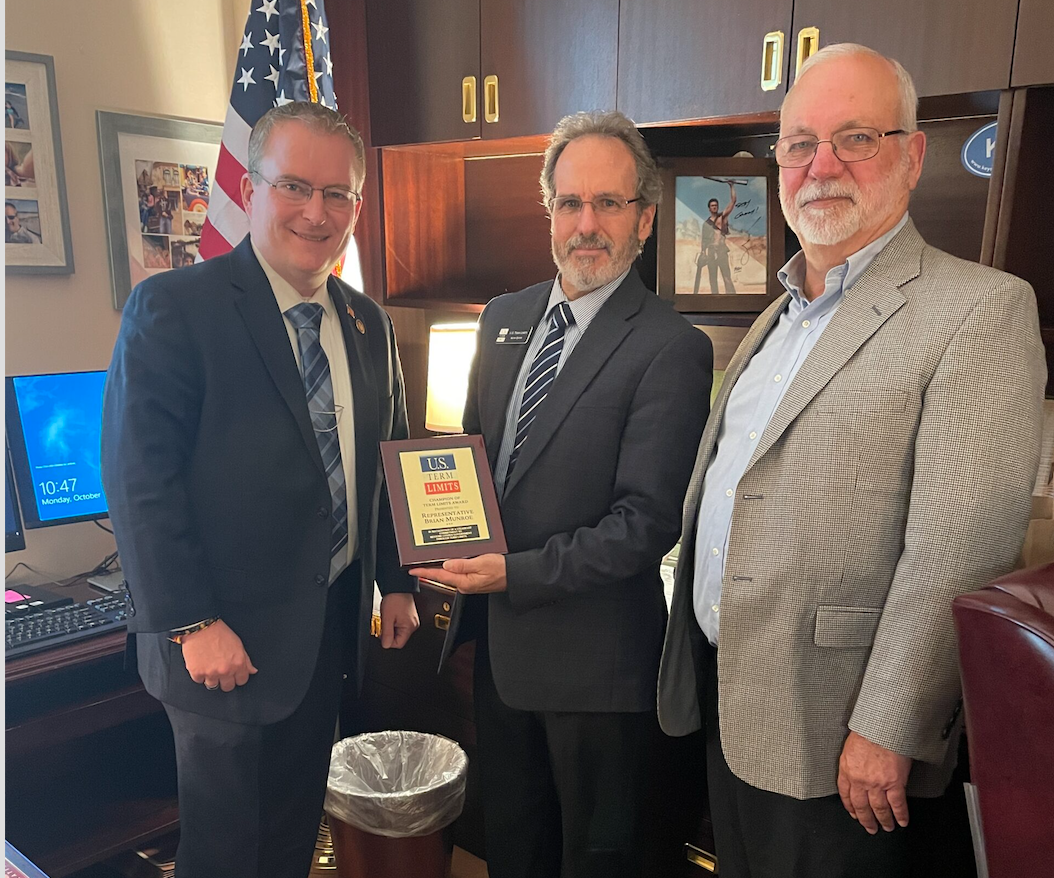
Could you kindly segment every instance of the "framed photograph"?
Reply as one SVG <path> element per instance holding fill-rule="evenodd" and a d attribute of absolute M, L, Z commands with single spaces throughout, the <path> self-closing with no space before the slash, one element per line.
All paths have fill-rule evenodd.
<path fill-rule="evenodd" d="M 74 267 L 62 153 L 53 57 L 7 50 L 5 60 L 5 268 L 7 274 L 72 274 Z"/>
<path fill-rule="evenodd" d="M 194 264 L 219 155 L 222 132 L 221 124 L 96 111 L 103 190 L 103 196 L 114 307 L 120 310 L 135 286 L 150 275 Z"/>
<path fill-rule="evenodd" d="M 783 289 L 775 275 L 784 263 L 784 223 L 778 201 L 777 168 L 772 160 L 752 158 L 667 158 L 658 160 L 666 194 L 658 212 L 658 293 L 684 312 L 761 312 Z"/>

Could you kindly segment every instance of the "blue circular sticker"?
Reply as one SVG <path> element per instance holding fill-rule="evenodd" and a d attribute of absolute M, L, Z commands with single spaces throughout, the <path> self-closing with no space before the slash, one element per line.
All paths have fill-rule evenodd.
<path fill-rule="evenodd" d="M 961 161 L 966 170 L 979 177 L 990 178 L 992 174 L 996 145 L 997 122 L 991 122 L 974 132 L 966 141 L 962 148 L 961 155 Z"/>

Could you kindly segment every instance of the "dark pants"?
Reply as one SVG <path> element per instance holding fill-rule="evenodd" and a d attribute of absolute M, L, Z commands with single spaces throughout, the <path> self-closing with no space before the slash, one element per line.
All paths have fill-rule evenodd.
<path fill-rule="evenodd" d="M 638 878 L 641 873 L 639 833 L 639 804 L 642 796 L 643 758 L 650 728 L 656 722 L 654 713 L 529 712 L 512 709 L 502 702 L 493 683 L 486 643 L 477 644 L 474 691 L 484 812 L 488 875 L 494 878 Z"/>
<path fill-rule="evenodd" d="M 753 787 L 733 774 L 723 754 L 718 723 L 717 651 L 706 641 L 698 627 L 693 625 L 693 648 L 696 654 L 701 704 L 706 730 L 707 778 L 717 857 L 722 878 L 915 878 L 971 878 L 975 873 L 962 781 L 954 778 L 945 797 L 934 799 L 909 798 L 909 826 L 871 836 L 847 813 L 838 795 L 802 800 Z"/>
<path fill-rule="evenodd" d="M 315 671 L 304 699 L 288 718 L 268 726 L 248 725 L 207 717 L 165 705 L 175 735 L 181 836 L 176 859 L 176 878 L 305 878 L 309 870 L 321 814 L 342 687 L 341 644 L 352 632 L 344 630 L 341 608 L 344 586 L 336 584 L 331 590 L 321 645 Z M 224 693 L 217 689 L 215 697 L 222 700 Z"/>

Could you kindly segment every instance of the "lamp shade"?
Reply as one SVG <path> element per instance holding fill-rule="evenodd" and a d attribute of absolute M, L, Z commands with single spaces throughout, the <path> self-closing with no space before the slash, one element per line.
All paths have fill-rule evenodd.
<path fill-rule="evenodd" d="M 456 324 L 437 324 L 430 327 L 429 342 L 425 428 L 431 431 L 443 433 L 462 433 L 462 416 L 466 400 L 469 370 L 476 348 L 476 323 L 460 323 Z"/>

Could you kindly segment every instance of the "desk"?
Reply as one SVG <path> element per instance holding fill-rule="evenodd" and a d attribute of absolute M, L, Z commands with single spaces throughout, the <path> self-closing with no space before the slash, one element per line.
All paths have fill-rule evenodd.
<path fill-rule="evenodd" d="M 135 672 L 124 668 L 125 631 L 119 631 L 12 660 L 5 664 L 6 714 L 6 837 L 53 878 L 60 878 L 178 826 L 174 748 L 170 729 L 161 705 L 145 692 Z M 77 580 L 67 587 L 50 589 L 80 602 L 100 595 L 83 580 Z"/>

